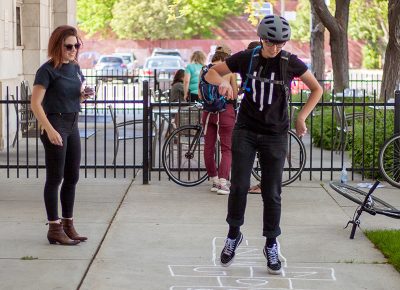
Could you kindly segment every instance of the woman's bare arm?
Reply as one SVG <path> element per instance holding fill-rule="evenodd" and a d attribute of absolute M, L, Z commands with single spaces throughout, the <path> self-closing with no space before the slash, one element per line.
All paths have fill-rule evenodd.
<path fill-rule="evenodd" d="M 44 111 L 42 104 L 46 90 L 43 86 L 39 85 L 33 86 L 31 101 L 31 108 L 42 129 L 45 130 L 51 143 L 61 146 L 63 145 L 61 136 L 54 128 L 49 121 Z"/>

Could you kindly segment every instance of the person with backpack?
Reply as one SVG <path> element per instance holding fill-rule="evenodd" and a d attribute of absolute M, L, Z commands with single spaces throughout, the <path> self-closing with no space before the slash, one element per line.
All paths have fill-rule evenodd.
<path fill-rule="evenodd" d="M 219 93 L 229 99 L 234 99 L 233 86 L 222 76 L 232 72 L 241 74 L 243 82 L 244 97 L 241 102 L 236 124 L 233 131 L 232 142 L 232 155 L 231 184 L 228 205 L 227 221 L 229 229 L 220 258 L 221 266 L 228 266 L 233 262 L 236 250 L 243 238 L 240 228 L 243 224 L 251 173 L 256 153 L 258 151 L 262 174 L 261 186 L 263 203 L 263 226 L 262 235 L 267 238 L 263 252 L 267 262 L 267 269 L 270 274 L 278 274 L 282 272 L 277 238 L 281 233 L 280 223 L 281 211 L 281 185 L 283 168 L 288 149 L 288 133 L 289 128 L 288 105 L 288 100 L 290 92 L 290 83 L 294 77 L 299 77 L 309 88 L 311 92 L 306 102 L 298 114 L 295 125 L 297 135 L 302 136 L 307 133 L 306 119 L 318 102 L 323 92 L 321 87 L 306 65 L 294 55 L 282 50 L 286 42 L 290 40 L 291 31 L 289 24 L 285 18 L 275 15 L 268 15 L 261 20 L 257 28 L 257 33 L 260 38 L 260 47 L 250 50 L 244 50 L 233 55 L 224 62 L 211 67 L 205 76 L 206 81 L 214 85 L 218 85 Z"/>
<path fill-rule="evenodd" d="M 222 77 L 231 84 L 233 91 L 233 100 L 227 100 L 218 94 L 218 87 L 208 84 L 204 79 L 204 75 L 206 71 L 216 64 L 224 61 L 231 53 L 230 49 L 224 46 L 218 46 L 212 58 L 212 63 L 202 69 L 200 74 L 201 78 L 199 84 L 199 96 L 203 103 L 203 109 L 202 122 L 204 129 L 205 140 L 204 149 L 204 157 L 206 169 L 211 182 L 211 191 L 221 195 L 225 195 L 229 194 L 229 189 L 228 182 L 230 174 L 232 154 L 231 153 L 231 144 L 232 132 L 235 122 L 235 110 L 234 106 L 238 90 L 236 80 L 236 75 L 232 73 Z M 221 152 L 221 159 L 217 170 L 215 155 L 216 142 L 218 138 L 220 142 Z"/>

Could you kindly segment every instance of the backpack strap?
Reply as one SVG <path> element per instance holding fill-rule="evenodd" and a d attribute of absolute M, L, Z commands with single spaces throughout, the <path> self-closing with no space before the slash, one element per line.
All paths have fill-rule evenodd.
<path fill-rule="evenodd" d="M 291 53 L 287 51 L 283 50 L 281 51 L 280 66 L 280 72 L 283 84 L 284 93 L 287 99 L 289 99 L 290 95 L 290 91 L 289 87 L 287 83 L 287 72 L 288 64 Z"/>
<path fill-rule="evenodd" d="M 242 84 L 241 91 L 240 93 L 244 92 L 246 89 L 246 91 L 250 91 L 250 88 L 247 88 L 248 78 L 249 80 L 249 75 L 253 75 L 252 74 L 255 70 L 258 64 L 259 60 L 259 53 L 261 49 L 261 46 L 258 46 L 253 49 L 252 48 L 252 52 L 248 69 L 245 80 Z"/>
<path fill-rule="evenodd" d="M 250 88 L 247 87 L 247 85 L 249 78 L 258 80 L 262 82 L 271 83 L 279 85 L 282 85 L 286 98 L 289 98 L 290 94 L 290 90 L 287 84 L 287 71 L 289 59 L 291 53 L 287 51 L 283 50 L 281 51 L 280 66 L 280 73 L 283 80 L 271 80 L 266 78 L 262 78 L 255 76 L 252 74 L 255 70 L 258 64 L 259 60 L 259 54 L 262 46 L 256 46 L 252 51 L 249 65 L 245 80 L 242 84 L 241 93 L 245 91 L 250 91 Z"/>

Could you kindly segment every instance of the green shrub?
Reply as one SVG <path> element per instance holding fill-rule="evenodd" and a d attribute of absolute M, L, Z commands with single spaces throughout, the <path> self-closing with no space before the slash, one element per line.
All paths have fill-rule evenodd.
<path fill-rule="evenodd" d="M 313 141 L 314 146 L 329 150 L 333 149 L 333 144 L 332 140 L 334 139 L 336 132 L 336 125 L 335 121 L 333 117 L 332 107 L 324 107 L 322 108 L 318 108 L 314 110 L 314 115 L 309 117 L 307 120 L 307 127 L 311 129 L 311 134 Z"/>
<path fill-rule="evenodd" d="M 370 118 L 365 124 L 365 126 L 361 123 L 356 123 L 354 127 L 354 150 L 350 151 L 352 159 L 353 165 L 356 168 L 378 168 L 378 158 L 380 149 L 383 144 L 394 132 L 394 114 L 391 110 L 386 112 L 386 123 L 384 119 L 384 112 L 382 111 L 376 110 L 376 115 Z M 364 173 L 366 177 L 375 178 L 380 177 L 378 170 L 374 170 L 374 176 L 372 176 L 372 172 L 366 170 Z"/>

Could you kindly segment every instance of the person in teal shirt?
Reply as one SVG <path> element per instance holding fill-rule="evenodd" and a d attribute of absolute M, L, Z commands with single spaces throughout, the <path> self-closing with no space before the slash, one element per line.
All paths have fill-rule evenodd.
<path fill-rule="evenodd" d="M 198 89 L 199 75 L 202 68 L 205 64 L 206 58 L 205 54 L 201 51 L 195 51 L 192 55 L 190 61 L 191 63 L 187 65 L 185 70 L 184 85 L 184 100 L 192 102 L 199 100 L 198 93 Z"/>

